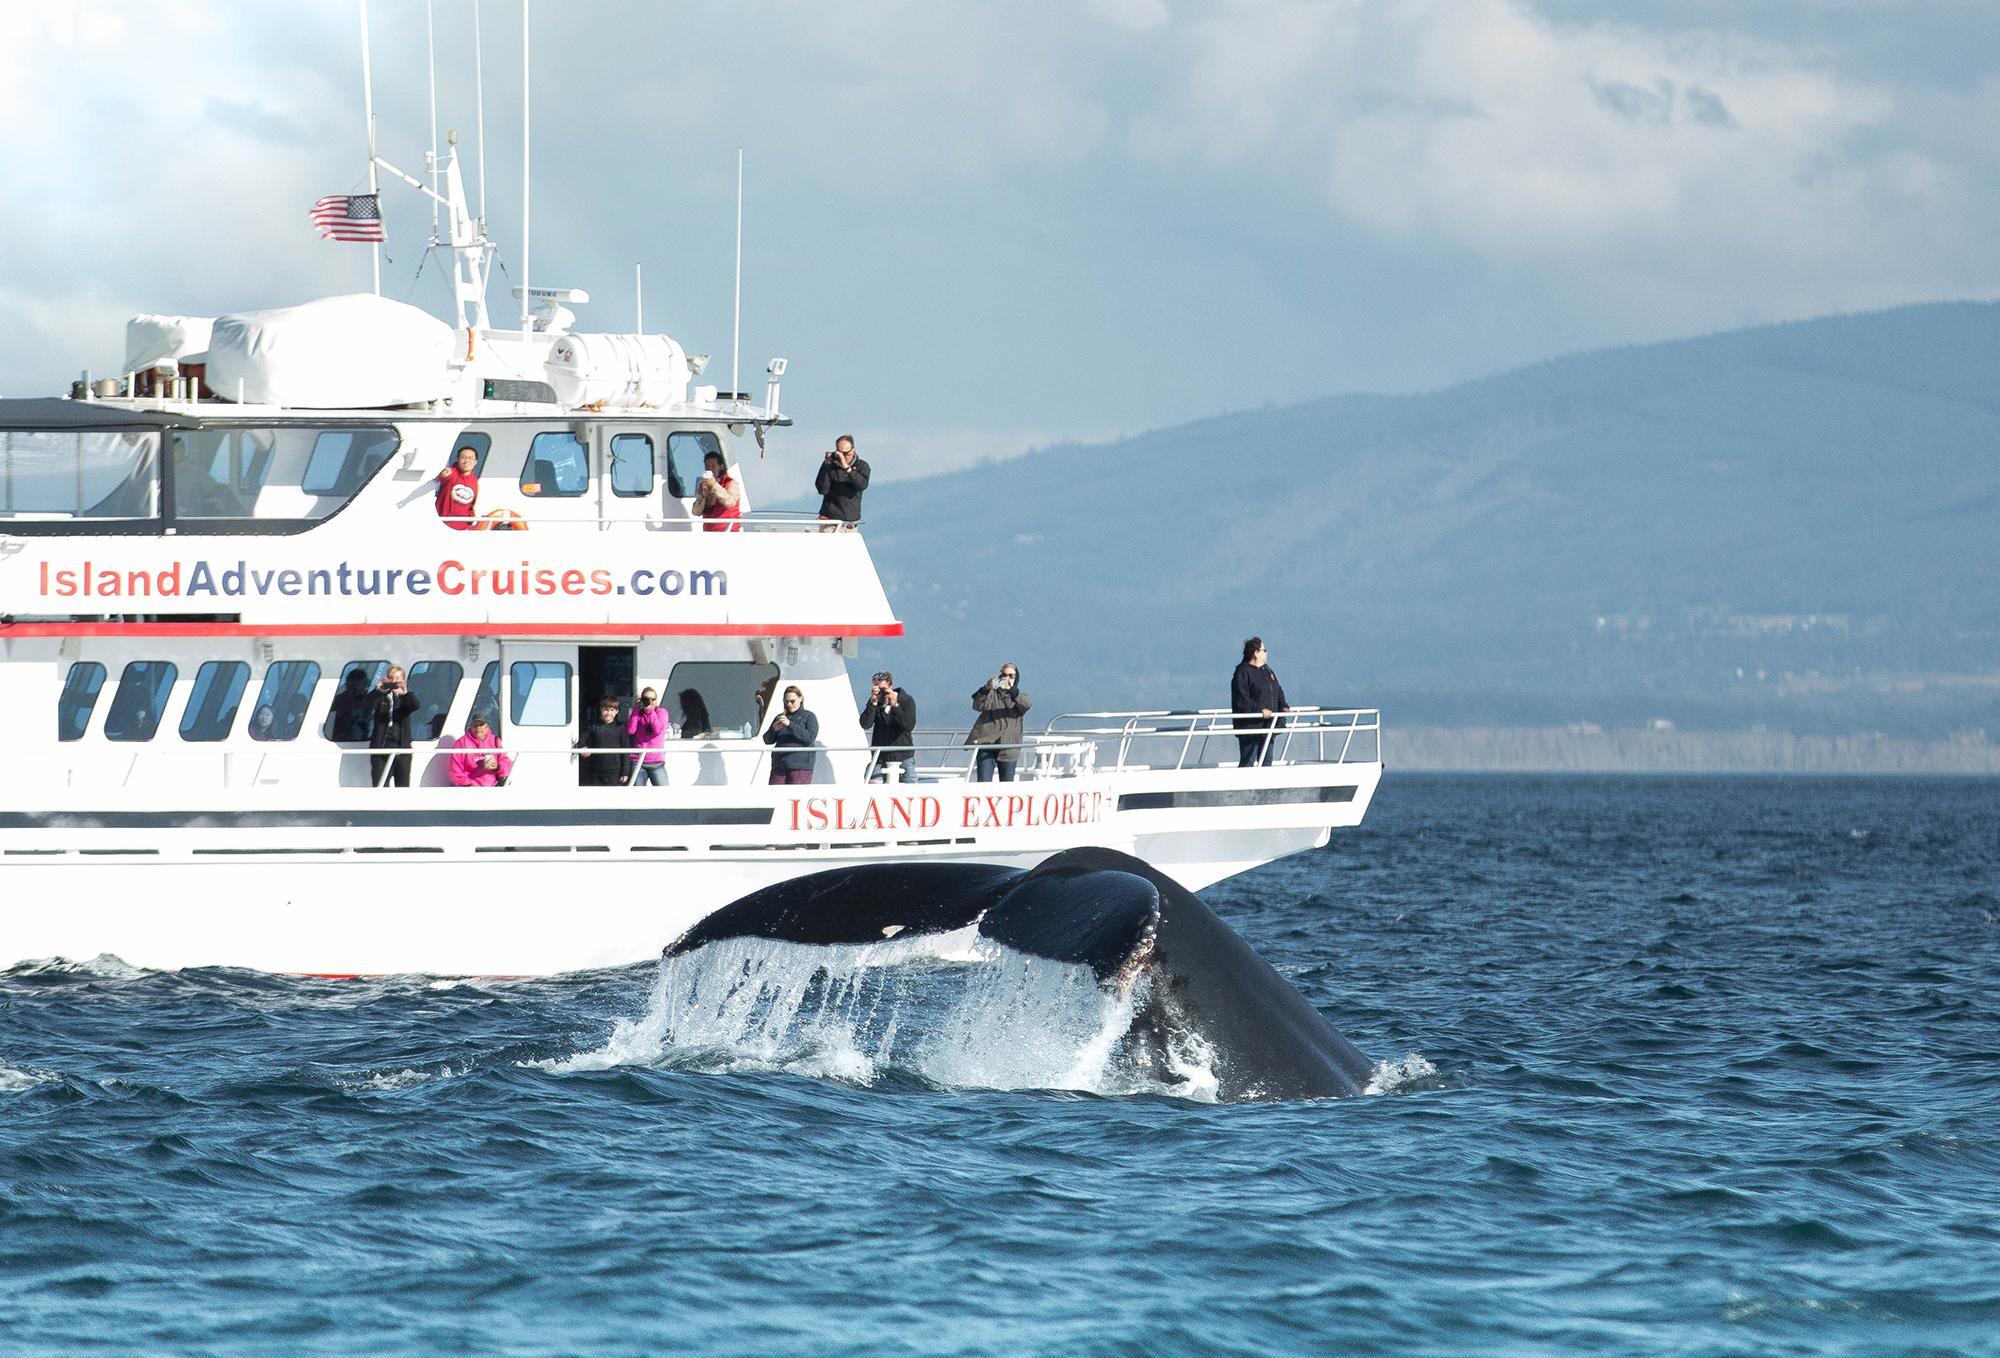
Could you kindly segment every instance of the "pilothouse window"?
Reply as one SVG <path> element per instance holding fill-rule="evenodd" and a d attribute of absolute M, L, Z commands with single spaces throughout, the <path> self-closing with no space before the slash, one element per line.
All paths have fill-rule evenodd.
<path fill-rule="evenodd" d="M 568 726 L 571 722 L 571 668 L 567 663 L 547 661 L 518 661 L 510 666 L 509 678 L 512 691 L 511 720 L 516 726 Z"/>
<path fill-rule="evenodd" d="M 40 432 L 0 432 L 0 518 L 148 519 L 158 517 L 157 489 L 159 434 L 153 430 L 141 433 L 98 431 Z"/>
<path fill-rule="evenodd" d="M 610 476 L 613 494 L 623 497 L 648 497 L 654 489 L 655 477 L 654 445 L 651 437 L 641 434 L 618 434 L 610 440 L 611 471 Z"/>
<path fill-rule="evenodd" d="M 572 431 L 543 431 L 535 435 L 522 472 L 520 487 L 522 494 L 531 497 L 570 497 L 583 495 L 589 486 L 589 462 L 586 447 Z"/>
<path fill-rule="evenodd" d="M 278 432 L 270 429 L 221 428 L 176 432 L 172 439 L 174 514 L 183 518 L 254 518 L 259 495 L 270 471 Z"/>
<path fill-rule="evenodd" d="M 669 494 L 676 498 L 686 498 L 693 493 L 689 488 L 698 484 L 703 468 L 704 457 L 709 453 L 722 454 L 721 442 L 716 435 L 707 431 L 682 431 L 669 434 L 667 438 Z"/>
<path fill-rule="evenodd" d="M 322 431 L 315 440 L 300 488 L 309 495 L 349 498 L 361 489 L 395 451 L 397 442 L 393 432 L 382 429 L 361 428 Z"/>

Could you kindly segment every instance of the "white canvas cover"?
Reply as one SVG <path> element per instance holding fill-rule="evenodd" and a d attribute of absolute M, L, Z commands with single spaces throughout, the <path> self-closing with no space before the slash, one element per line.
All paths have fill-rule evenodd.
<path fill-rule="evenodd" d="M 125 372 L 142 372 L 161 365 L 185 360 L 200 361 L 210 344 L 213 318 L 143 314 L 132 317 L 127 321 Z"/>
<path fill-rule="evenodd" d="M 225 399 L 306 408 L 369 408 L 429 402 L 447 395 L 451 380 L 449 365 L 456 339 L 450 326 L 416 307 L 366 293 L 323 298 L 294 307 L 221 316 L 214 322 L 208 350 L 206 381 L 209 389 Z"/>

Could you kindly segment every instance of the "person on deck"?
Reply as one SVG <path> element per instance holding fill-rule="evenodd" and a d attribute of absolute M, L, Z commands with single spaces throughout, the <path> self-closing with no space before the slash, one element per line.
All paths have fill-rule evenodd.
<path fill-rule="evenodd" d="M 1031 698 L 1019 689 L 1018 667 L 1011 662 L 1003 664 L 998 673 L 972 694 L 972 706 L 978 715 L 965 743 L 978 748 L 974 763 L 974 781 L 1014 781 L 1023 737 L 1023 717 L 1031 705 Z"/>
<path fill-rule="evenodd" d="M 453 465 L 437 477 L 436 513 L 452 529 L 465 530 L 473 527 L 479 485 L 476 469 L 479 455 L 476 449 L 468 445 L 457 449 Z"/>
<path fill-rule="evenodd" d="M 600 700 L 597 722 L 586 729 L 577 745 L 583 752 L 580 782 L 585 786 L 620 786 L 630 782 L 633 763 L 627 752 L 628 725 L 618 721 L 620 704 L 616 697 L 607 695 Z"/>
<path fill-rule="evenodd" d="M 704 472 L 694 500 L 694 512 L 705 520 L 704 532 L 740 532 L 741 490 L 739 482 L 729 475 L 726 462 L 721 453 L 711 451 L 704 456 Z"/>
<path fill-rule="evenodd" d="M 359 665 L 348 668 L 344 677 L 342 690 L 336 694 L 330 706 L 327 737 L 337 742 L 358 742 L 370 739 L 374 695 L 367 690 L 367 670 Z"/>
<path fill-rule="evenodd" d="M 826 454 L 815 481 L 815 489 L 823 496 L 818 515 L 825 525 L 823 531 L 854 531 L 861 517 L 861 498 L 870 481 L 870 464 L 857 457 L 854 439 L 849 435 L 841 435 L 835 441 L 834 449 Z"/>
<path fill-rule="evenodd" d="M 875 749 L 868 776 L 870 782 L 888 782 L 888 765 L 897 765 L 899 779 L 907 782 L 913 757 L 917 712 L 915 699 L 895 685 L 892 674 L 885 670 L 873 675 L 869 698 L 860 715 L 859 725 L 870 732 L 870 744 Z"/>
<path fill-rule="evenodd" d="M 803 785 L 812 783 L 815 762 L 818 725 L 816 716 L 803 707 L 803 691 L 794 685 L 784 689 L 783 708 L 763 734 L 763 740 L 774 747 L 768 782 L 773 785 Z"/>
<path fill-rule="evenodd" d="M 465 734 L 455 743 L 448 769 L 452 784 L 462 787 L 494 787 L 505 783 L 511 772 L 513 760 L 498 749 L 499 743 L 486 714 L 476 711 L 469 720 Z"/>
<path fill-rule="evenodd" d="M 1231 684 L 1232 712 L 1239 714 L 1234 720 L 1239 746 L 1239 767 L 1254 767 L 1259 763 L 1271 765 L 1275 752 L 1273 732 L 1283 721 L 1277 714 L 1289 710 L 1285 695 L 1275 673 L 1267 665 L 1268 652 L 1260 638 L 1252 637 L 1244 642 L 1242 662 L 1236 667 Z"/>
<path fill-rule="evenodd" d="M 370 756 L 371 780 L 374 786 L 409 787 L 411 774 L 410 720 L 422 705 L 418 697 L 408 692 L 406 676 L 401 666 L 390 665 L 370 699 L 372 727 L 368 737 L 371 750 L 378 751 Z"/>
<path fill-rule="evenodd" d="M 658 705 L 656 690 L 649 687 L 641 690 L 638 702 L 627 723 L 628 744 L 637 751 L 658 751 L 666 745 L 671 721 L 666 710 Z M 657 753 L 634 753 L 630 759 L 630 776 L 633 783 L 663 787 L 667 785 L 666 769 L 663 757 Z"/>

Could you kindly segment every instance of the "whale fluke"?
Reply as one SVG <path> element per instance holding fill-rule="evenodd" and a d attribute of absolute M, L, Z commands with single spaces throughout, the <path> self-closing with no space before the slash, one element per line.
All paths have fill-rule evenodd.
<path fill-rule="evenodd" d="M 1017 952 L 1090 968 L 1103 988 L 1115 992 L 1146 982 L 1126 1040 L 1132 1058 L 1165 1074 L 1164 1052 L 1178 1045 L 1203 1051 L 1223 1100 L 1319 1098 L 1358 1093 L 1372 1074 L 1372 1063 L 1340 1035 L 1315 1007 L 1193 894 L 1143 861 L 1113 850 L 1091 847 L 1059 852 L 1031 871 L 968 863 L 870 864 L 829 869 L 757 891 L 708 916 L 665 951 L 672 958 L 725 939 L 758 938 L 821 946 L 878 942 L 886 938 L 949 932 L 976 924 L 980 935 Z"/>

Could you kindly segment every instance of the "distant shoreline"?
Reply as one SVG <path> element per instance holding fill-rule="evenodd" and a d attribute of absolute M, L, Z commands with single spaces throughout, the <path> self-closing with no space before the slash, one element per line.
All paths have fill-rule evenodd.
<path fill-rule="evenodd" d="M 1816 736 L 1752 730 L 1707 732 L 1645 729 L 1579 729 L 1571 727 L 1401 727 L 1388 720 L 1383 733 L 1385 767 L 1393 771 L 1561 773 L 1691 773 L 2000 775 L 2000 746 L 1979 736 L 1927 741 L 1891 738 L 1872 734 Z"/>

